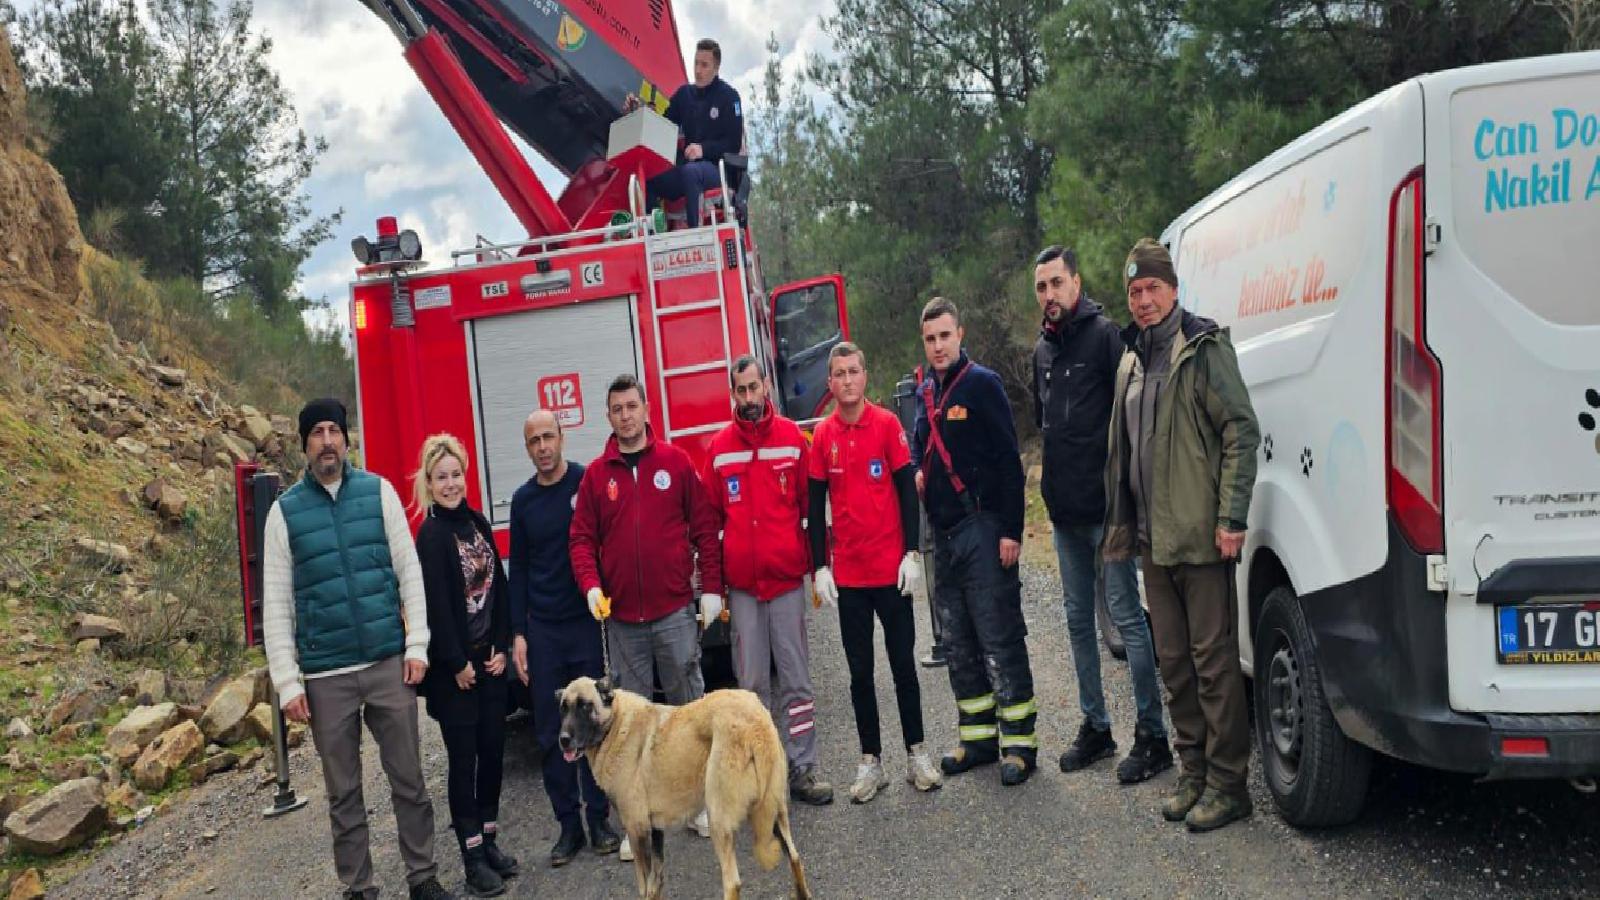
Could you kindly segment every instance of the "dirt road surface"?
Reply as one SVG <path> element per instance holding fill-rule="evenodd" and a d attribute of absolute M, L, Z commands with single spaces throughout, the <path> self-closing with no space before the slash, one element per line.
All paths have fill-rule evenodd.
<path fill-rule="evenodd" d="M 1174 777 L 1169 773 L 1140 786 L 1118 786 L 1109 761 L 1068 776 L 1054 762 L 1075 733 L 1080 717 L 1054 568 L 1024 571 L 1029 640 L 1040 705 L 1041 773 L 1022 788 L 1003 788 L 993 767 L 948 780 L 943 789 L 923 796 L 904 783 L 904 754 L 885 754 L 893 786 L 867 806 L 851 805 L 845 797 L 858 757 L 836 615 L 824 609 L 812 617 L 811 635 L 822 765 L 841 799 L 829 808 L 794 806 L 794 828 L 815 893 L 822 898 L 1158 897 L 1511 896 L 1600 896 L 1600 800 L 1559 783 L 1475 784 L 1468 779 L 1380 763 L 1363 818 L 1350 827 L 1314 833 L 1297 832 L 1279 819 L 1253 765 L 1254 818 L 1211 835 L 1193 836 L 1161 820 L 1156 807 Z M 271 798 L 256 772 L 219 775 L 175 809 L 134 832 L 52 896 L 167 898 L 320 898 L 337 896 L 320 773 L 309 741 L 293 758 L 294 786 L 311 803 L 299 812 L 268 821 L 258 814 Z M 522 860 L 524 874 L 511 882 L 506 897 L 625 898 L 635 895 L 632 866 L 586 852 L 566 868 L 551 869 L 546 855 L 558 832 L 538 776 L 538 755 L 525 721 L 509 733 L 501 843 Z M 369 738 L 366 788 L 376 872 L 385 897 L 406 896 L 388 792 Z M 718 871 L 709 843 L 684 829 L 667 834 L 667 894 L 676 897 L 720 897 Z M 464 883 L 444 801 L 445 757 L 436 724 L 423 717 L 424 755 L 438 821 L 437 853 L 445 886 L 459 891 Z M 954 736 L 955 711 L 944 669 L 920 670 L 928 735 L 936 752 Z M 1126 667 L 1107 656 L 1103 661 L 1116 734 L 1124 749 L 1131 743 L 1132 705 Z M 750 855 L 747 831 L 740 843 L 740 866 L 747 898 L 788 897 L 788 867 L 762 872 Z M 889 675 L 880 651 L 878 687 L 886 748 L 901 745 Z M 929 642 L 926 604 L 918 604 L 919 653 Z"/>

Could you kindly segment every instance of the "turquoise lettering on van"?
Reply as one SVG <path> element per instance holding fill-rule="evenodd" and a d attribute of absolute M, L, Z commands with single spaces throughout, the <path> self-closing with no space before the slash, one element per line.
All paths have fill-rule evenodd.
<path fill-rule="evenodd" d="M 1494 158 L 1508 158 L 1538 153 L 1538 128 L 1530 122 L 1520 122 L 1515 127 L 1498 125 L 1492 119 L 1483 118 L 1477 127 L 1474 139 L 1474 154 L 1481 162 Z"/>
<path fill-rule="evenodd" d="M 1514 174 L 1507 166 L 1487 171 L 1484 207 L 1485 213 L 1566 203 L 1571 201 L 1571 159 L 1565 159 L 1547 167 L 1535 162 L 1527 170 Z"/>
<path fill-rule="evenodd" d="M 1568 108 L 1557 108 L 1552 111 L 1554 125 L 1556 150 L 1564 150 L 1576 142 L 1585 147 L 1595 146 L 1600 140 L 1600 115 L 1592 113 L 1580 116 L 1576 111 Z"/>

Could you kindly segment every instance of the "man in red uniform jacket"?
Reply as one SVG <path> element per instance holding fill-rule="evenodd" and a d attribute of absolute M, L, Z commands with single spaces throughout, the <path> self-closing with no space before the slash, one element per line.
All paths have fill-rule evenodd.
<path fill-rule="evenodd" d="M 573 572 L 595 618 L 614 617 L 606 635 L 615 686 L 650 697 L 657 677 L 669 703 L 682 704 L 704 695 L 692 579 L 698 550 L 702 618 L 709 624 L 722 610 L 722 562 L 715 514 L 688 454 L 651 434 L 643 389 L 635 377 L 626 373 L 613 380 L 607 394 L 607 417 L 614 431 L 603 453 L 587 468 L 579 488 L 570 531 L 570 550 Z"/>
<path fill-rule="evenodd" d="M 733 662 L 740 687 L 755 692 L 769 709 L 788 752 L 790 796 L 818 806 L 832 802 L 832 785 L 817 778 L 813 688 L 810 680 L 803 580 L 811 564 L 803 522 L 807 512 L 807 443 L 795 422 L 777 414 L 769 402 L 765 368 L 754 356 L 746 354 L 734 361 L 729 374 L 736 419 L 711 439 L 703 480 L 723 532 L 723 562 L 733 634 Z M 771 684 L 774 667 L 777 674 L 777 693 Z"/>

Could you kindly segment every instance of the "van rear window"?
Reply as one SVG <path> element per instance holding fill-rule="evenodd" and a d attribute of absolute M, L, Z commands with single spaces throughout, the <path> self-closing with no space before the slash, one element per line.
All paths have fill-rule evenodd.
<path fill-rule="evenodd" d="M 1454 93 L 1450 102 L 1451 154 L 1450 187 L 1455 229 L 1472 264 L 1522 306 L 1551 323 L 1570 326 L 1600 324 L 1600 302 L 1596 302 L 1594 285 L 1600 281 L 1600 108 L 1600 71 L 1561 77 L 1474 87 Z"/>

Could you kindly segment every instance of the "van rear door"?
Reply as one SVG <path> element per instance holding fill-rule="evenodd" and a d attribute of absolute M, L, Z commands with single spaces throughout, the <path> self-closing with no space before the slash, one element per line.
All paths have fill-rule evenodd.
<path fill-rule="evenodd" d="M 1600 53 L 1553 56 L 1458 70 L 1423 78 L 1426 125 L 1425 188 L 1425 334 L 1441 375 L 1437 483 L 1442 494 L 1444 565 L 1434 570 L 1446 583 L 1450 702 L 1459 711 L 1502 713 L 1600 712 L 1600 339 Z"/>

